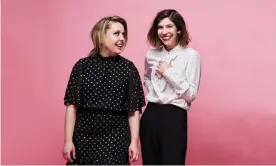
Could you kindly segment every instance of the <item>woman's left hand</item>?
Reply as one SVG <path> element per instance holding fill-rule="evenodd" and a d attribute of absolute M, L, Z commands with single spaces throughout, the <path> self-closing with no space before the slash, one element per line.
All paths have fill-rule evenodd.
<path fill-rule="evenodd" d="M 131 143 L 129 147 L 129 156 L 130 162 L 137 161 L 139 157 L 139 153 L 138 144 L 136 143 Z"/>
<path fill-rule="evenodd" d="M 171 64 L 165 61 L 160 61 L 158 66 L 157 66 L 156 70 L 159 74 L 163 75 L 163 74 L 168 68 L 172 67 Z"/>

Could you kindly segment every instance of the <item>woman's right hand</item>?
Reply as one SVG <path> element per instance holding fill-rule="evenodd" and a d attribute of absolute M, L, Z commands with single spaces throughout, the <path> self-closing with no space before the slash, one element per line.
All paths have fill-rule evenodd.
<path fill-rule="evenodd" d="M 76 156 L 75 147 L 72 141 L 71 142 L 67 142 L 64 144 L 63 153 L 63 158 L 69 162 L 72 163 L 74 158 L 75 159 L 76 159 Z M 73 158 L 71 158 L 72 156 Z"/>

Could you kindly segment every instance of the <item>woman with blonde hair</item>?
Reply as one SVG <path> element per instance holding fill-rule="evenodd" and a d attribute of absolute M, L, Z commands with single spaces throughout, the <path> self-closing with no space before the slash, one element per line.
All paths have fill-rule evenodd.
<path fill-rule="evenodd" d="M 138 159 L 139 152 L 138 148 L 139 130 L 139 123 L 141 110 L 145 103 L 141 80 L 137 69 L 133 63 L 120 55 L 126 45 L 128 37 L 126 21 L 122 17 L 115 16 L 113 17 L 104 17 L 96 23 L 91 32 L 91 36 L 94 47 L 89 56 L 79 59 L 74 66 L 71 72 L 64 97 L 64 104 L 66 105 L 65 128 L 65 140 L 63 152 L 63 157 L 67 160 L 67 164 L 88 165 L 127 165 Z"/>

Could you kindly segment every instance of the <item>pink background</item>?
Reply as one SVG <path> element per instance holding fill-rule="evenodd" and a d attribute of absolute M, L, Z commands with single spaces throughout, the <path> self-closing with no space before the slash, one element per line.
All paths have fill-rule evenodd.
<path fill-rule="evenodd" d="M 129 42 L 123 55 L 133 61 L 138 68 L 142 78 L 144 57 L 148 47 L 146 43 L 146 35 L 151 22 L 157 11 L 166 8 L 174 8 L 181 12 L 186 20 L 193 39 L 191 46 L 201 53 L 203 67 L 202 80 L 199 95 L 189 113 L 189 142 L 187 160 L 187 164 L 276 164 L 276 112 L 275 98 L 276 94 L 276 79 L 275 75 L 276 65 L 276 0 L 146 0 L 138 0 L 134 1 L 124 0 L 117 1 L 109 0 L 2 0 L 2 155 L 2 164 L 64 164 L 62 157 L 64 113 L 63 97 L 69 74 L 74 63 L 80 58 L 85 56 L 91 48 L 89 33 L 95 22 L 102 16 L 117 14 L 125 18 L 129 26 Z M 142 164 L 140 160 L 134 164 Z"/>

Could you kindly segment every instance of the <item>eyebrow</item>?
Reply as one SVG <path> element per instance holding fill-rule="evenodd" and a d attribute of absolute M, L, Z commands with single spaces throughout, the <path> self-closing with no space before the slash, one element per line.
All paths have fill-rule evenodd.
<path fill-rule="evenodd" d="M 114 33 L 121 32 L 119 33 L 125 34 L 125 31 L 115 30 Z"/>
<path fill-rule="evenodd" d="M 164 25 L 158 25 L 158 27 L 167 26 L 175 26 L 172 24 L 168 24 Z"/>

